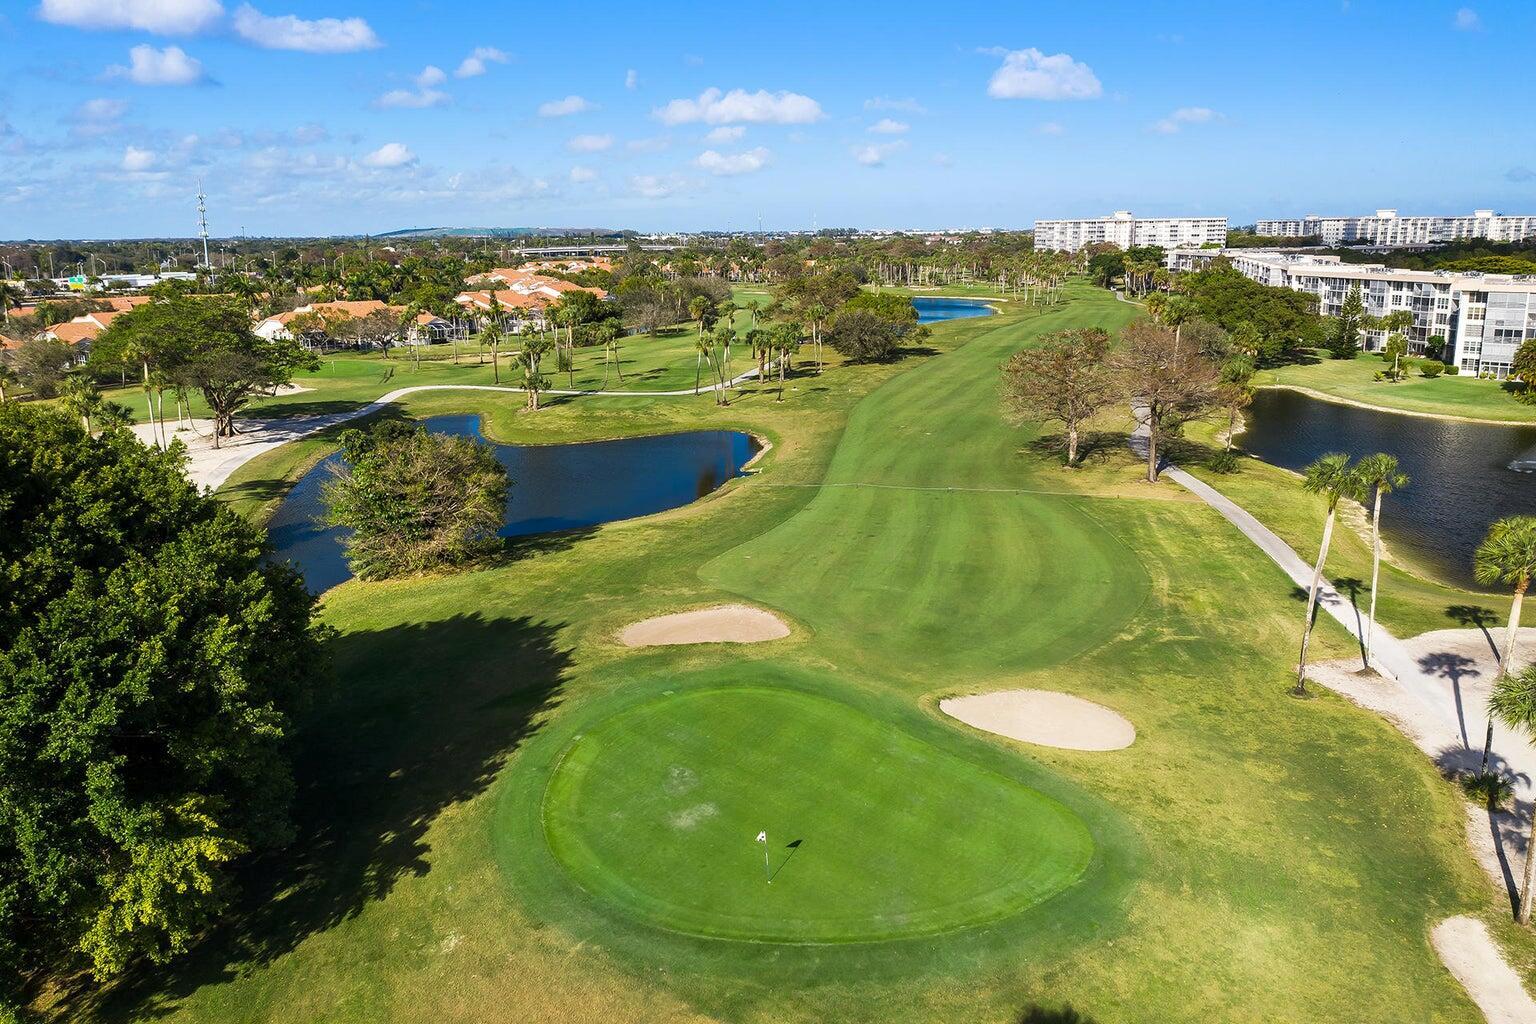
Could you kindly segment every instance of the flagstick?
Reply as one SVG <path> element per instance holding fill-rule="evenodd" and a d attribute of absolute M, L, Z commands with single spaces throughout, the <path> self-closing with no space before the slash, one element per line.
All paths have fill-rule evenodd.
<path fill-rule="evenodd" d="M 765 875 L 767 880 L 767 884 L 771 884 L 772 879 L 771 870 L 769 864 L 769 850 L 767 842 L 765 838 L 764 847 Z"/>

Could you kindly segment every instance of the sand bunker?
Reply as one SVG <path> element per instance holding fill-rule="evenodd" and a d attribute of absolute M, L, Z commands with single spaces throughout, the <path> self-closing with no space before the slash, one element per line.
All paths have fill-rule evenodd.
<path fill-rule="evenodd" d="M 636 647 L 727 642 L 732 643 L 753 643 L 783 638 L 791 631 L 778 617 L 764 610 L 743 605 L 723 605 L 715 607 L 651 618 L 629 625 L 619 635 L 620 642 L 629 647 Z"/>
<path fill-rule="evenodd" d="M 1068 694 L 1041 690 L 1009 690 L 942 700 L 939 708 L 946 714 L 976 728 L 1033 744 L 1084 751 L 1106 751 L 1127 748 L 1135 740 L 1135 728 L 1129 720 L 1108 708 Z"/>

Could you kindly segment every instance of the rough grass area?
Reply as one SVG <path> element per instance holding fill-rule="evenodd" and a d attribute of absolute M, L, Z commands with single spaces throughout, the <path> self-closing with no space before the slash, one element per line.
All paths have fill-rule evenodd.
<path fill-rule="evenodd" d="M 1373 380 L 1374 375 L 1387 367 L 1378 354 L 1362 354 L 1353 360 L 1335 360 L 1320 354 L 1316 361 L 1259 372 L 1257 384 L 1280 384 L 1312 390 L 1320 394 L 1390 410 L 1508 422 L 1536 422 L 1536 406 L 1515 401 L 1513 386 L 1501 381 L 1482 380 L 1470 375 L 1443 375 L 1433 379 L 1422 377 L 1414 363 L 1405 379 L 1394 382 Z"/>
<path fill-rule="evenodd" d="M 926 348 L 893 365 L 797 373 L 782 404 L 770 388 L 748 387 L 723 411 L 709 399 L 581 399 L 527 415 L 516 396 L 435 394 L 407 404 L 409 414 L 478 410 L 497 438 L 550 441 L 697 426 L 750 428 L 775 442 L 757 472 L 684 509 L 527 545 L 502 566 L 459 576 L 338 587 L 325 597 L 336 679 L 297 735 L 299 838 L 288 853 L 253 869 L 226 926 L 180 967 L 54 1007 L 59 1019 L 304 1022 L 459 1021 L 1014 1022 L 1071 1007 L 1093 1021 L 1479 1021 L 1478 1012 L 1430 949 L 1429 928 L 1452 913 L 1498 919 L 1498 898 L 1465 847 L 1463 799 L 1391 725 L 1329 694 L 1304 702 L 1285 696 L 1302 609 L 1288 580 L 1212 511 L 1165 485 L 1136 484 L 1130 462 L 1110 453 L 1071 473 L 1037 448 L 1037 432 L 1006 427 L 996 406 L 997 366 L 1042 332 L 1073 326 L 1119 327 L 1139 311 L 1103 291 L 1072 284 L 1064 307 L 939 324 Z M 1095 846 L 1083 878 L 1026 910 L 974 927 L 890 941 L 801 945 L 704 937 L 665 928 L 668 914 L 709 910 L 685 884 L 691 870 L 729 915 L 751 911 L 724 860 L 767 824 L 776 843 L 807 839 L 782 869 L 848 877 L 850 908 L 868 922 L 882 893 L 916 913 L 975 896 L 982 862 L 1007 872 L 1031 790 L 1072 809 Z M 626 771 L 651 779 L 686 753 L 701 780 L 713 774 L 744 822 L 717 846 L 678 845 L 674 879 L 663 870 L 665 826 L 620 824 L 609 844 L 578 799 L 562 834 L 584 836 L 605 883 L 556 857 L 536 811 L 577 734 L 591 730 L 629 753 L 594 755 L 582 784 L 610 808 L 647 813 Z M 940 716 L 939 698 L 994 688 L 1044 688 L 1112 705 L 1138 725 L 1137 743 L 1109 754 L 1042 749 L 976 733 Z M 666 608 L 745 600 L 792 616 L 793 636 L 762 647 L 623 648 L 613 638 L 622 626 Z M 820 849 L 865 822 L 882 843 L 921 841 L 855 889 L 853 857 Z M 813 694 L 793 707 L 738 704 L 685 715 L 657 699 L 743 687 Z M 888 804 L 906 799 L 970 840 L 903 831 Z M 297 463 L 274 452 L 237 486 L 279 486 Z M 973 815 L 933 805 L 933 778 L 984 802 Z M 805 928 L 824 928 L 839 910 L 790 891 Z M 761 761 L 742 722 L 776 716 L 804 726 L 781 736 L 765 725 Z M 1536 942 L 1498 925 L 1515 962 L 1530 976 Z M 1320 657 L 1349 651 L 1343 632 L 1325 621 L 1314 644 Z M 796 817 L 841 765 L 827 816 Z M 654 722 L 612 717 L 632 702 L 661 716 Z M 816 700 L 837 704 L 838 729 L 815 719 Z M 743 733 L 736 743 L 698 727 L 701 718 Z M 1259 501 L 1289 485 L 1251 477 Z M 766 792 L 774 774 L 793 801 L 777 805 Z M 835 748 L 841 729 L 859 737 L 847 752 Z M 1029 878 L 1027 861 L 998 884 Z"/>

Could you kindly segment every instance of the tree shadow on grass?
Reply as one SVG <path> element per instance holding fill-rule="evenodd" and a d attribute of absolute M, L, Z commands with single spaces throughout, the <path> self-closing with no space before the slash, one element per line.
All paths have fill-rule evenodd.
<path fill-rule="evenodd" d="M 1529 836 L 1527 823 L 1536 809 L 1531 802 L 1510 799 L 1505 810 L 1491 804 L 1484 812 L 1489 832 L 1489 842 L 1495 853 L 1506 894 L 1512 913 L 1518 910 L 1519 886 L 1515 874 L 1515 866 L 1523 864 L 1526 856 Z M 1476 776 L 1481 767 L 1482 746 L 1481 737 L 1475 745 L 1454 745 L 1443 748 L 1433 759 L 1445 778 L 1458 782 Z M 1529 776 L 1512 768 L 1496 749 L 1490 753 L 1488 773 L 1504 781 L 1508 788 L 1506 793 L 1530 781 Z"/>
<path fill-rule="evenodd" d="M 1018 1018 L 1018 1024 L 1095 1024 L 1095 1019 L 1075 1009 L 1068 1002 L 1057 1009 L 1036 1004 L 1027 1007 Z"/>
<path fill-rule="evenodd" d="M 1078 450 L 1079 463 L 1083 465 L 1104 463 L 1112 458 L 1127 456 L 1128 431 L 1080 431 Z M 1067 439 L 1064 432 L 1038 435 L 1026 445 L 1027 450 L 1041 458 L 1052 458 L 1064 464 L 1067 447 Z"/>
<path fill-rule="evenodd" d="M 104 994 L 80 993 L 75 1010 L 95 1009 L 116 1020 L 164 1017 L 201 986 L 236 978 L 292 950 L 308 936 L 335 927 L 388 895 L 400 880 L 429 873 L 427 833 L 442 811 L 482 794 L 511 756 L 557 705 L 572 655 L 557 642 L 562 625 L 521 616 L 494 619 L 465 613 L 440 621 L 345 634 L 332 643 L 337 672 L 335 686 L 304 719 L 295 736 L 295 840 L 285 849 L 251 864 L 239 880 L 243 892 L 220 928 L 172 968 L 146 969 Z"/>

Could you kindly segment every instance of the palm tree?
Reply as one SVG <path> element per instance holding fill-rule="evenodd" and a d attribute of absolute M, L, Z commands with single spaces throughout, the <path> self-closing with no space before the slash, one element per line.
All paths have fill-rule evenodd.
<path fill-rule="evenodd" d="M 608 383 L 610 367 L 617 370 L 619 382 L 623 381 L 622 368 L 619 362 L 619 337 L 622 330 L 611 320 L 605 320 L 596 325 L 594 333 L 598 340 L 604 344 L 605 369 L 604 388 Z"/>
<path fill-rule="evenodd" d="M 1536 666 L 1531 666 L 1518 676 L 1503 675 L 1495 685 L 1489 701 L 1490 712 L 1513 731 L 1523 733 L 1536 745 Z M 1531 924 L 1533 875 L 1536 875 L 1536 814 L 1533 814 L 1518 905 L 1517 916 L 1519 923 L 1527 925 Z"/>
<path fill-rule="evenodd" d="M 719 319 L 712 332 L 711 347 L 715 370 L 718 380 L 717 405 L 728 405 L 729 361 L 730 346 L 735 337 L 734 324 L 728 319 Z"/>
<path fill-rule="evenodd" d="M 823 366 L 822 353 L 821 326 L 830 315 L 830 311 L 826 305 L 818 302 L 806 306 L 805 313 L 809 320 L 812 331 L 812 341 L 816 354 L 818 376 L 822 372 Z"/>
<path fill-rule="evenodd" d="M 1363 661 L 1366 668 L 1370 666 L 1379 581 L 1379 569 L 1381 558 L 1380 520 L 1383 496 L 1408 485 L 1411 479 L 1400 471 L 1398 460 L 1389 454 L 1377 453 L 1363 458 L 1356 464 L 1355 471 L 1360 494 L 1373 493 L 1372 532 L 1373 567 L 1370 589 L 1371 597 L 1363 648 Z"/>
<path fill-rule="evenodd" d="M 1336 518 L 1337 507 L 1340 501 L 1357 493 L 1357 480 L 1349 465 L 1349 456 L 1342 453 L 1329 453 L 1319 458 L 1306 468 L 1304 482 L 1305 490 L 1323 495 L 1327 503 L 1327 511 L 1319 554 L 1315 565 L 1308 598 L 1295 692 L 1299 696 L 1306 695 L 1305 680 L 1308 650 L 1318 595 Z"/>
<path fill-rule="evenodd" d="M 497 318 L 488 318 L 479 334 L 478 340 L 480 345 L 490 349 L 493 368 L 494 383 L 499 385 L 499 364 L 498 349 L 503 339 L 503 334 Z"/>
<path fill-rule="evenodd" d="M 93 436 L 91 418 L 102 405 L 103 399 L 98 389 L 89 379 L 79 376 L 71 376 L 65 381 L 60 389 L 59 405 L 66 411 L 79 417 L 88 435 Z"/>
<path fill-rule="evenodd" d="M 1486 585 L 1503 584 L 1514 588 L 1504 649 L 1500 664 L 1500 680 L 1509 675 L 1515 651 L 1524 596 L 1536 571 L 1536 516 L 1511 516 L 1496 521 L 1474 554 L 1474 574 L 1479 583 Z M 1493 719 L 1491 711 L 1480 772 L 1486 773 L 1491 750 Z"/>
<path fill-rule="evenodd" d="M 523 385 L 529 397 L 528 408 L 532 411 L 539 411 L 539 393 L 548 388 L 548 380 L 540 373 L 540 361 L 553 343 L 545 335 L 529 335 L 522 344 L 523 377 Z"/>

